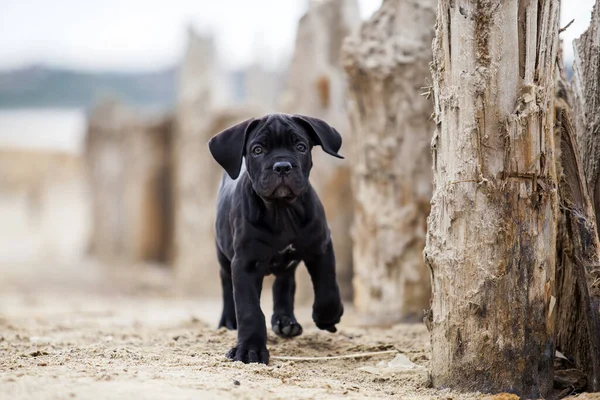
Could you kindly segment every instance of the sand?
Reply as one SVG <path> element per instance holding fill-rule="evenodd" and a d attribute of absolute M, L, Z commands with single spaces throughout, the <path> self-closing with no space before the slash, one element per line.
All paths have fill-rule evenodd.
<path fill-rule="evenodd" d="M 215 328 L 220 311 L 219 299 L 179 297 L 168 271 L 158 268 L 124 268 L 113 270 L 87 262 L 67 266 L 0 265 L 0 399 L 281 399 L 393 399 L 471 399 L 484 397 L 477 393 L 460 394 L 447 390 L 431 389 L 427 374 L 415 372 L 380 374 L 360 370 L 392 359 L 394 354 L 320 361 L 292 361 L 272 359 L 269 366 L 228 361 L 224 354 L 235 342 L 235 332 Z M 280 339 L 269 331 L 268 346 L 272 356 L 314 357 L 343 355 L 396 349 L 416 364 L 427 367 L 430 356 L 427 330 L 423 324 L 400 324 L 388 329 L 358 327 L 350 306 L 336 334 L 317 330 L 310 318 L 310 308 L 304 307 L 298 310 L 298 318 L 304 329 L 304 335 L 293 339 Z M 270 308 L 266 298 L 263 310 Z"/>

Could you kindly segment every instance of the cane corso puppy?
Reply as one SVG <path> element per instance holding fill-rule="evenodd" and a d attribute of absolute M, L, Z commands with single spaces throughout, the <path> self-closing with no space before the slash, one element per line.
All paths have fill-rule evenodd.
<path fill-rule="evenodd" d="M 264 315 L 259 304 L 264 275 L 274 274 L 273 296 L 274 308 L 271 323 L 273 331 L 281 337 L 293 337 L 302 334 L 302 328 L 294 316 L 295 270 L 300 261 L 304 261 L 312 280 L 314 289 L 313 318 L 318 328 L 334 333 L 343 313 L 343 307 L 336 279 L 335 258 L 330 233 L 322 204 L 309 182 L 309 174 L 312 166 L 311 149 L 319 145 L 327 154 L 343 159 L 338 153 L 342 143 L 341 135 L 323 120 L 300 115 L 272 114 L 261 118 L 247 120 L 219 133 L 209 141 L 210 153 L 226 172 L 222 179 L 218 197 L 216 225 L 216 245 L 223 291 L 223 310 L 219 326 L 238 330 L 237 344 L 226 355 L 234 361 L 268 363 L 269 353 L 266 347 L 267 336 Z"/>

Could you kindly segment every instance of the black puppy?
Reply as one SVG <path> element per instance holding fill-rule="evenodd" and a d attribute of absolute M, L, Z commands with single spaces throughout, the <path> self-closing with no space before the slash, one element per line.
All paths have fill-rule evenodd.
<path fill-rule="evenodd" d="M 263 277 L 272 273 L 276 277 L 273 288 L 274 311 L 271 321 L 273 331 L 281 337 L 292 337 L 302 334 L 302 328 L 294 316 L 295 270 L 300 261 L 304 261 L 312 280 L 314 288 L 313 318 L 318 328 L 334 332 L 344 311 L 336 279 L 334 251 L 322 204 L 309 182 L 309 175 L 312 165 L 311 148 L 319 144 L 326 153 L 342 159 L 338 152 L 342 142 L 340 134 L 322 120 L 299 115 L 271 114 L 259 119 L 250 119 L 223 131 L 209 140 L 209 148 L 214 158 L 225 170 L 218 196 L 216 227 L 216 244 L 222 282 L 224 307 L 219 325 L 238 330 L 237 344 L 226 355 L 235 361 L 268 363 L 269 355 L 266 345 L 267 336 L 264 315 L 259 307 Z"/>

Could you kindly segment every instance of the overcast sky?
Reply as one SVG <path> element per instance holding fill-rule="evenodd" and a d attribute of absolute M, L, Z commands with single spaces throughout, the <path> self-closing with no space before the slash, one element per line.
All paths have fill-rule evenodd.
<path fill-rule="evenodd" d="M 34 63 L 38 63 L 93 70 L 149 70 L 173 65 L 179 60 L 185 45 L 186 26 L 191 23 L 201 32 L 212 32 L 217 43 L 219 56 L 224 65 L 230 68 L 242 67 L 256 61 L 271 65 L 288 56 L 293 48 L 298 19 L 306 10 L 308 0 L 0 0 L 0 70 L 10 69 Z M 571 41 L 587 28 L 594 0 L 568 0 L 563 2 L 562 25 L 575 18 L 575 22 L 563 35 L 567 60 L 572 57 Z M 368 18 L 379 6 L 382 0 L 359 0 L 362 18 Z"/>

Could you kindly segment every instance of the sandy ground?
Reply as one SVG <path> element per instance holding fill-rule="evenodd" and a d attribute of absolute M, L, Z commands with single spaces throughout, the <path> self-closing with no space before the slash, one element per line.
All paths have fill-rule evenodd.
<path fill-rule="evenodd" d="M 389 354 L 351 359 L 320 361 L 291 361 L 272 359 L 269 366 L 229 362 L 223 354 L 235 343 L 235 332 L 214 329 L 221 309 L 218 299 L 193 299 L 176 296 L 169 273 L 157 268 L 146 268 L 143 275 L 138 268 L 110 270 L 88 262 L 70 266 L 37 267 L 29 265 L 0 265 L 0 399 L 7 399 L 227 399 L 295 399 L 374 398 L 463 399 L 482 398 L 480 394 L 461 394 L 431 389 L 426 374 L 388 374 L 381 376 L 358 369 L 391 360 L 394 356 Z M 305 308 L 298 310 L 298 317 L 305 330 L 301 337 L 289 340 L 281 339 L 270 333 L 268 345 L 272 356 L 315 357 L 397 349 L 418 365 L 429 366 L 428 333 L 423 325 L 397 325 L 390 329 L 367 329 L 354 326 L 353 311 L 349 308 L 337 334 L 318 331 L 310 319 L 310 310 Z M 269 310 L 269 296 L 265 296 L 264 310 Z"/>

